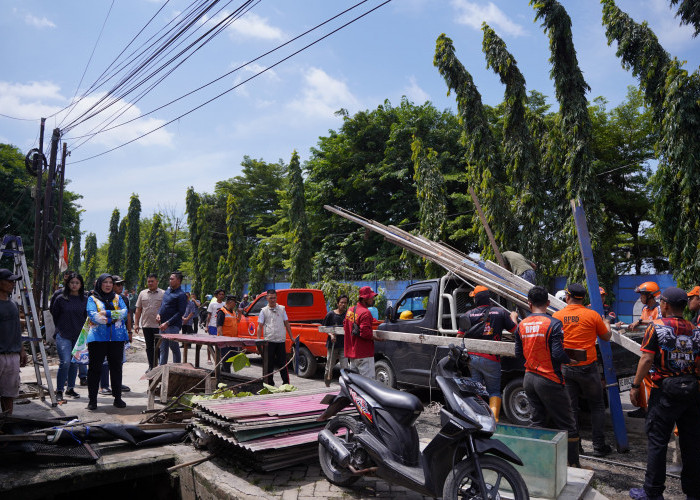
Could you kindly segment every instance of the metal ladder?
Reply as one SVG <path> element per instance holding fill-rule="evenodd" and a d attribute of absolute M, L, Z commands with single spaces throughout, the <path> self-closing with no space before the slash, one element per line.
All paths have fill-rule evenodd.
<path fill-rule="evenodd" d="M 36 376 L 36 385 L 39 391 L 40 399 L 45 401 L 45 392 L 48 393 L 53 407 L 57 406 L 56 394 L 52 382 L 38 315 L 33 293 L 21 237 L 9 235 L 5 235 L 0 244 L 0 256 L 7 256 L 12 258 L 14 263 L 14 273 L 22 277 L 15 284 L 15 293 L 20 296 L 22 308 L 24 314 L 28 337 L 22 337 L 23 340 L 28 340 L 30 344 L 34 369 Z M 37 346 L 42 359 L 39 363 L 37 355 Z M 46 386 L 42 381 L 42 367 L 46 381 Z"/>

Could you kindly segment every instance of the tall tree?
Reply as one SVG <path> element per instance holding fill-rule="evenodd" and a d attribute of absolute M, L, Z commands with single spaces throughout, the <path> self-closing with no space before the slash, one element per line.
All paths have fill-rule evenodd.
<path fill-rule="evenodd" d="M 169 253 L 170 249 L 166 230 L 163 224 L 162 218 L 160 213 L 154 213 L 151 223 L 151 229 L 149 237 L 144 243 L 142 250 L 141 284 L 145 287 L 146 279 L 149 274 L 154 273 L 158 276 L 160 288 L 167 288 L 170 269 L 169 268 Z"/>
<path fill-rule="evenodd" d="M 119 273 L 123 273 L 125 265 L 125 259 L 126 231 L 127 223 L 126 218 L 122 218 L 119 224 L 118 236 L 117 240 L 118 248 L 117 256 L 118 254 L 118 265 Z"/>
<path fill-rule="evenodd" d="M 109 227 L 107 262 L 107 272 L 114 274 L 117 274 L 121 272 L 120 265 L 123 247 L 119 242 L 119 230 L 120 212 L 116 207 L 112 213 L 110 220 Z"/>
<path fill-rule="evenodd" d="M 456 56 L 453 41 L 443 33 L 437 39 L 433 63 L 445 80 L 449 91 L 454 91 L 457 98 L 458 112 L 463 131 L 462 139 L 466 146 L 467 179 L 479 198 L 479 202 L 483 206 L 486 219 L 492 230 L 495 240 L 501 248 L 510 246 L 510 240 L 515 233 L 515 225 L 509 209 L 506 177 L 499 146 L 494 137 L 481 98 L 472 77 Z M 494 253 L 476 211 L 472 218 L 472 233 L 477 236 L 481 253 L 487 258 L 493 258 Z"/>
<path fill-rule="evenodd" d="M 197 225 L 197 212 L 200 205 L 200 197 L 191 186 L 187 189 L 186 198 L 186 208 L 187 222 L 189 230 L 189 234 L 192 251 L 192 291 L 199 297 L 201 297 L 201 278 L 199 268 L 198 248 L 199 240 L 199 229 Z"/>
<path fill-rule="evenodd" d="M 217 262 L 213 255 L 213 245 L 212 230 L 208 227 L 208 223 L 210 216 L 212 210 L 209 205 L 200 205 L 197 210 L 197 225 L 199 233 L 198 247 L 196 251 L 197 257 L 199 261 L 199 268 L 201 283 L 201 293 L 206 294 L 213 293 L 216 287 L 217 271 Z"/>
<path fill-rule="evenodd" d="M 250 271 L 249 292 L 252 294 L 257 294 L 263 291 L 272 268 L 270 256 L 269 245 L 263 241 L 258 244 L 251 257 L 250 262 Z"/>
<path fill-rule="evenodd" d="M 446 198 L 445 180 L 440 168 L 436 151 L 431 148 L 423 148 L 422 140 L 415 138 L 411 146 L 413 151 L 414 173 L 414 180 L 416 184 L 420 220 L 419 227 L 419 233 L 426 238 L 436 241 L 442 240 L 446 216 Z M 443 274 L 442 268 L 430 261 L 425 262 L 425 273 L 427 278 L 435 278 Z"/>
<path fill-rule="evenodd" d="M 291 242 L 289 254 L 290 260 L 290 275 L 292 288 L 304 288 L 311 281 L 312 273 L 312 266 L 311 237 L 307 221 L 304 182 L 298 153 L 294 150 L 288 169 L 288 179 L 289 219 Z"/>
<path fill-rule="evenodd" d="M 230 266 L 229 265 L 226 258 L 222 255 L 219 259 L 216 269 L 216 288 L 219 289 L 227 290 L 231 282 Z"/>
<path fill-rule="evenodd" d="M 697 236 L 700 232 L 700 220 L 697 216 L 697 194 L 700 190 L 700 177 L 698 173 L 697 160 L 700 156 L 700 99 L 700 71 L 696 70 L 690 76 L 679 59 L 670 57 L 646 23 L 639 25 L 617 7 L 613 0 L 603 0 L 603 20 L 609 45 L 615 40 L 618 45 L 617 54 L 625 68 L 629 68 L 638 79 L 647 101 L 652 109 L 659 133 L 657 148 L 660 157 L 658 168 L 651 181 L 653 190 L 655 227 L 680 287 L 692 286 L 700 280 L 700 240 Z"/>
<path fill-rule="evenodd" d="M 681 23 L 691 25 L 694 27 L 694 37 L 697 37 L 700 32 L 700 1 L 696 0 L 670 0 L 671 6 L 678 6 L 676 17 L 681 17 Z"/>
<path fill-rule="evenodd" d="M 85 283 L 86 289 L 92 290 L 97 276 L 97 241 L 95 233 L 88 233 L 85 244 L 84 263 L 85 261 Z"/>
<path fill-rule="evenodd" d="M 553 261 L 548 256 L 548 234 L 544 230 L 542 222 L 545 218 L 545 206 L 549 197 L 546 189 L 547 183 L 542 182 L 543 172 L 539 151 L 529 126 L 531 119 L 528 117 L 526 83 L 514 57 L 507 49 L 505 42 L 485 23 L 482 28 L 484 33 L 482 48 L 486 58 L 487 67 L 492 68 L 505 86 L 503 109 L 502 149 L 507 176 L 514 191 L 511 201 L 511 210 L 520 226 L 514 238 L 514 246 L 522 253 L 546 263 Z"/>
<path fill-rule="evenodd" d="M 557 162 L 558 170 L 552 172 L 556 183 L 565 187 L 560 195 L 554 197 L 560 220 L 563 224 L 560 243 L 563 253 L 560 271 L 572 281 L 580 281 L 585 277 L 577 240 L 576 230 L 569 200 L 579 199 L 586 211 L 596 264 L 603 265 L 606 261 L 602 241 L 602 225 L 596 190 L 596 180 L 593 174 L 590 148 L 592 136 L 592 126 L 588 110 L 586 92 L 590 90 L 579 67 L 571 33 L 571 19 L 562 5 L 555 0 L 530 0 L 536 12 L 535 20 L 542 20 L 542 26 L 549 37 L 551 71 L 550 76 L 554 81 L 556 97 L 560 105 L 558 118 L 564 145 L 563 158 Z"/>
<path fill-rule="evenodd" d="M 124 278 L 128 289 L 135 287 L 139 279 L 140 263 L 141 263 L 140 254 L 141 241 L 140 240 L 140 222 L 141 204 L 137 194 L 131 194 L 129 206 L 126 218 L 125 259 L 125 263 Z"/>
<path fill-rule="evenodd" d="M 227 259 L 229 267 L 230 283 L 226 283 L 226 287 L 230 287 L 231 293 L 242 296 L 244 286 L 246 279 L 247 264 L 246 255 L 247 255 L 246 242 L 242 220 L 240 207 L 233 195 L 229 195 L 227 201 L 227 220 L 228 254 Z"/>

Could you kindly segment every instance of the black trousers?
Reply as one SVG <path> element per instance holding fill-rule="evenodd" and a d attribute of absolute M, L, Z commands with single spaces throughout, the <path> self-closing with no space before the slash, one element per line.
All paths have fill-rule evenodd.
<path fill-rule="evenodd" d="M 89 364 L 88 367 L 88 386 L 89 402 L 96 403 L 100 380 L 103 362 L 106 357 L 109 364 L 109 368 L 112 386 L 112 394 L 116 400 L 121 399 L 122 375 L 122 362 L 124 351 L 124 341 L 115 341 L 101 342 L 95 341 L 88 343 Z"/>
<path fill-rule="evenodd" d="M 566 387 L 570 398 L 578 429 L 580 429 L 579 414 L 579 397 L 582 397 L 588 401 L 591 417 L 593 446 L 596 451 L 605 447 L 605 406 L 603 389 L 596 361 L 587 365 L 579 366 L 562 366 L 562 373 L 565 379 Z"/>
<path fill-rule="evenodd" d="M 666 468 L 666 461 L 668 445 L 674 426 L 678 427 L 682 463 L 681 480 L 682 491 L 689 497 L 700 498 L 700 393 L 696 393 L 691 397 L 680 399 L 672 399 L 665 395 L 660 389 L 654 388 L 651 392 L 648 403 L 648 411 L 646 419 L 645 428 L 648 438 L 648 457 L 644 488 L 648 496 L 657 496 L 662 494 L 665 488 Z"/>
<path fill-rule="evenodd" d="M 565 386 L 557 383 L 547 378 L 527 371 L 524 376 L 523 385 L 530 404 L 532 408 L 532 422 L 534 427 L 546 427 L 547 415 L 551 418 L 554 428 L 567 431 L 568 435 L 568 464 L 579 464 L 579 436 L 569 396 Z"/>
<path fill-rule="evenodd" d="M 274 385 L 273 375 L 271 374 L 276 368 L 281 368 L 280 373 L 284 385 L 290 383 L 288 371 L 285 366 L 287 361 L 286 356 L 285 342 L 268 342 L 264 349 L 265 349 L 264 354 L 267 358 L 267 363 L 263 362 L 263 367 L 267 366 L 270 375 L 265 376 L 265 382 L 269 385 Z M 263 375 L 267 375 L 264 372 Z"/>
<path fill-rule="evenodd" d="M 159 328 L 155 328 L 143 327 L 142 329 L 146 345 L 146 352 L 149 366 L 149 370 L 154 368 L 158 363 L 158 358 L 155 357 L 155 335 L 159 332 Z"/>
<path fill-rule="evenodd" d="M 193 325 L 183 325 L 182 328 L 182 333 L 185 334 L 195 334 L 196 332 L 194 329 Z"/>

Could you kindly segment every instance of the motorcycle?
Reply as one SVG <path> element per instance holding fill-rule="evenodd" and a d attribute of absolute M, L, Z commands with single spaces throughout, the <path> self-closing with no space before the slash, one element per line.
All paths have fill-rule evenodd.
<path fill-rule="evenodd" d="M 444 396 L 445 404 L 441 411 L 441 430 L 421 453 L 415 423 L 424 406 L 416 395 L 392 389 L 350 370 L 341 370 L 339 395 L 327 395 L 323 401 L 328 407 L 320 417 L 320 421 L 333 417 L 319 434 L 319 459 L 323 473 L 330 483 L 348 487 L 364 475 L 374 475 L 394 484 L 400 485 L 430 497 L 478 499 L 512 498 L 518 500 L 530 498 L 527 487 L 519 472 L 508 462 L 523 465 L 519 457 L 502 442 L 491 437 L 496 428 L 496 420 L 488 405 L 488 396 L 483 385 L 468 378 L 469 355 L 464 348 L 450 345 L 448 355 L 438 362 L 436 380 Z M 336 415 L 347 406 L 354 406 L 359 416 Z"/>

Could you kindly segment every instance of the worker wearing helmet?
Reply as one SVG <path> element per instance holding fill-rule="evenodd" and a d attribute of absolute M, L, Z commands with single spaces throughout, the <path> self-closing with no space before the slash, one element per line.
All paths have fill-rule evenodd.
<path fill-rule="evenodd" d="M 691 312 L 693 316 L 691 320 L 694 326 L 699 326 L 698 324 L 700 321 L 700 286 L 695 286 L 692 290 L 687 293 L 688 299 L 688 308 Z"/>
<path fill-rule="evenodd" d="M 651 281 L 643 283 L 636 288 L 635 292 L 640 294 L 640 300 L 644 306 L 641 313 L 640 319 L 629 325 L 629 329 L 633 330 L 642 325 L 646 328 L 650 324 L 661 317 L 660 306 L 656 300 L 660 293 L 660 288 L 656 282 Z M 648 399 L 654 386 L 651 378 L 648 374 L 644 378 L 640 388 L 637 400 L 639 407 L 638 409 L 628 412 L 627 416 L 633 418 L 646 418 L 647 413 Z"/>
<path fill-rule="evenodd" d="M 504 308 L 491 306 L 491 297 L 488 288 L 477 285 L 469 295 L 474 298 L 475 307 L 463 315 L 470 321 L 460 321 L 460 329 L 457 336 L 474 339 L 500 341 L 503 329 L 514 333 L 517 327 L 517 312 L 509 314 Z M 484 384 L 489 395 L 489 405 L 498 421 L 501 404 L 501 368 L 499 356 L 485 353 L 469 352 L 471 356 L 470 370 L 472 379 Z M 467 331 L 462 330 L 463 325 L 470 325 Z"/>
<path fill-rule="evenodd" d="M 601 300 L 603 304 L 603 316 L 602 314 L 603 319 L 607 319 L 612 324 L 616 323 L 617 318 L 616 313 L 612 309 L 612 307 L 608 304 L 606 304 L 606 292 L 603 287 L 599 287 L 599 291 L 601 296 Z M 590 309 L 591 305 L 588 306 Z"/>
<path fill-rule="evenodd" d="M 567 301 L 566 300 L 566 290 L 562 289 L 562 290 L 557 291 L 555 295 L 555 298 L 563 302 Z"/>

